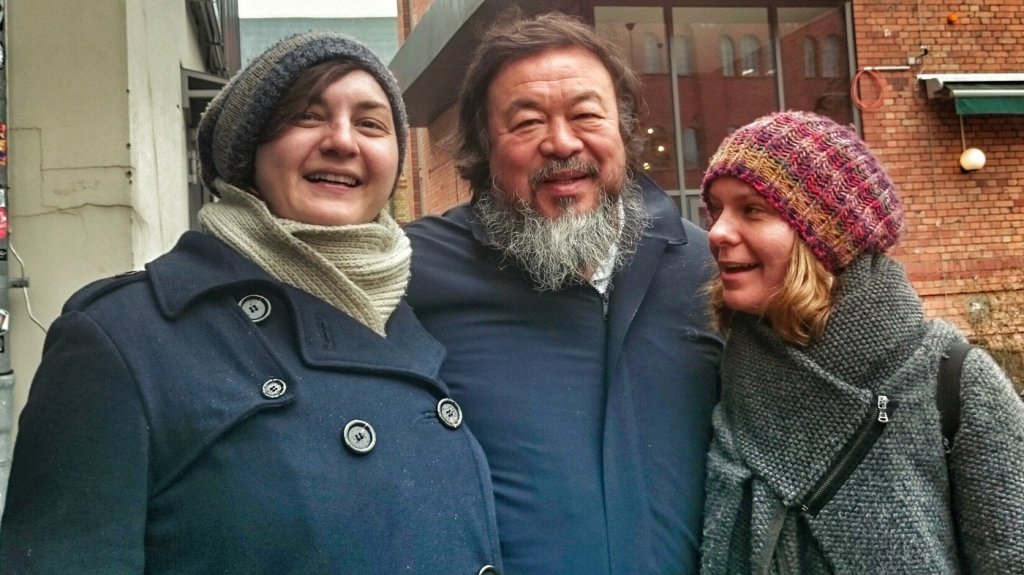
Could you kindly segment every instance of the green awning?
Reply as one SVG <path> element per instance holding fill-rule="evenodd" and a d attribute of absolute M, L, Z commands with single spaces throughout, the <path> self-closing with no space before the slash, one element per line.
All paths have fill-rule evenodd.
<path fill-rule="evenodd" d="M 924 85 L 928 98 L 951 99 L 955 100 L 955 108 L 958 115 L 1024 115 L 1024 73 L 951 73 L 949 74 L 919 74 L 918 78 Z"/>
<path fill-rule="evenodd" d="M 956 112 L 960 115 L 1024 115 L 1024 83 L 950 83 L 945 85 L 955 100 Z"/>

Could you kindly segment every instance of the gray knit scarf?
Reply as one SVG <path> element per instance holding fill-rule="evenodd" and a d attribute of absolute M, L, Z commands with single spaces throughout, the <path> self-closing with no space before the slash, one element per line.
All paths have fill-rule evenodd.
<path fill-rule="evenodd" d="M 408 283 L 411 252 L 410 244 L 404 232 L 386 212 L 382 212 L 375 223 L 343 226 L 319 226 L 278 218 L 271 213 L 264 202 L 253 195 L 217 179 L 215 186 L 221 197 L 220 201 L 208 204 L 200 210 L 199 219 L 207 231 L 256 263 L 274 278 L 315 295 L 357 320 L 383 337 L 386 323 L 404 294 Z"/>
<path fill-rule="evenodd" d="M 836 303 L 823 336 L 804 349 L 785 343 L 766 323 L 748 315 L 737 317 L 722 358 L 724 414 L 728 425 L 734 430 L 737 447 L 744 460 L 772 486 L 787 505 L 795 503 L 824 471 L 831 458 L 822 454 L 835 454 L 854 431 L 858 418 L 849 415 L 866 413 L 874 395 L 915 350 L 925 334 L 923 309 L 900 264 L 882 255 L 866 255 L 855 262 L 842 274 Z M 835 429 L 837 421 L 849 425 L 850 429 Z M 765 409 L 765 401 L 771 401 L 772 409 Z"/>

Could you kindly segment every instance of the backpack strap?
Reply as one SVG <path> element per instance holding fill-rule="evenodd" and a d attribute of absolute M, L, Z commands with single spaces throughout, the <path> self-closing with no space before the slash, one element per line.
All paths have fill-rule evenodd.
<path fill-rule="evenodd" d="M 966 356 L 973 346 L 964 340 L 956 340 L 949 346 L 941 359 L 936 397 L 946 452 L 948 454 L 952 448 L 953 440 L 958 429 L 960 421 L 960 395 L 962 367 Z"/>
<path fill-rule="evenodd" d="M 960 397 L 962 367 L 966 356 L 972 347 L 967 341 L 957 340 L 950 344 L 940 361 L 936 398 L 947 461 L 947 470 L 950 488 L 950 507 L 953 520 L 953 534 L 957 549 L 957 559 L 963 573 L 970 573 L 969 568 L 963 553 L 959 513 L 955 500 L 953 471 L 949 462 L 954 437 L 959 427 L 961 402 Z"/>

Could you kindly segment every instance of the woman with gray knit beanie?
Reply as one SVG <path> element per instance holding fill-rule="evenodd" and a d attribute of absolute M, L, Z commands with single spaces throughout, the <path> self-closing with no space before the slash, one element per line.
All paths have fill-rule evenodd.
<path fill-rule="evenodd" d="M 200 211 L 204 232 L 186 232 L 172 251 L 148 264 L 145 271 L 97 282 L 74 294 L 51 330 L 21 423 L 0 536 L 0 570 L 4 573 L 303 573 L 496 573 L 500 556 L 489 471 L 484 455 L 437 373 L 445 351 L 422 328 L 403 299 L 409 276 L 410 242 L 384 208 L 397 184 L 406 148 L 407 121 L 397 82 L 381 61 L 364 46 L 338 33 L 308 33 L 282 40 L 249 63 L 214 99 L 203 116 L 198 135 L 203 182 L 220 198 Z"/>
<path fill-rule="evenodd" d="M 904 230 L 904 212 L 894 184 L 872 152 L 852 130 L 815 114 L 788 111 L 760 118 L 731 134 L 712 158 L 703 181 L 703 199 L 713 222 L 708 240 L 720 274 L 710 287 L 713 310 L 728 339 L 722 360 L 721 400 L 714 413 L 714 437 L 709 456 L 702 571 L 707 574 L 1024 574 L 1024 407 L 1007 377 L 983 350 L 971 348 L 962 366 L 957 433 L 945 442 L 936 395 L 943 355 L 965 339 L 951 324 L 927 318 L 902 266 L 885 254 Z"/>

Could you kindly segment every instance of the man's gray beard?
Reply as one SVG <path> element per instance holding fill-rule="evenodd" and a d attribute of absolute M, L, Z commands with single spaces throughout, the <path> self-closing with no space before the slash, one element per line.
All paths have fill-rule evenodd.
<path fill-rule="evenodd" d="M 487 233 L 491 244 L 516 261 L 521 268 L 529 274 L 536 290 L 541 292 L 558 290 L 574 283 L 585 283 L 606 259 L 613 245 L 617 245 L 613 271 L 620 270 L 630 259 L 650 222 L 643 204 L 641 187 L 634 179 L 627 177 L 617 194 L 610 194 L 604 189 L 599 190 L 599 205 L 588 213 L 578 214 L 572 208 L 573 199 L 567 197 L 562 205 L 563 211 L 556 219 L 550 219 L 539 213 L 528 203 L 515 195 L 503 192 L 495 185 L 480 196 L 474 205 L 474 212 Z M 620 234 L 619 211 L 615 196 L 622 199 L 623 220 Z"/>

